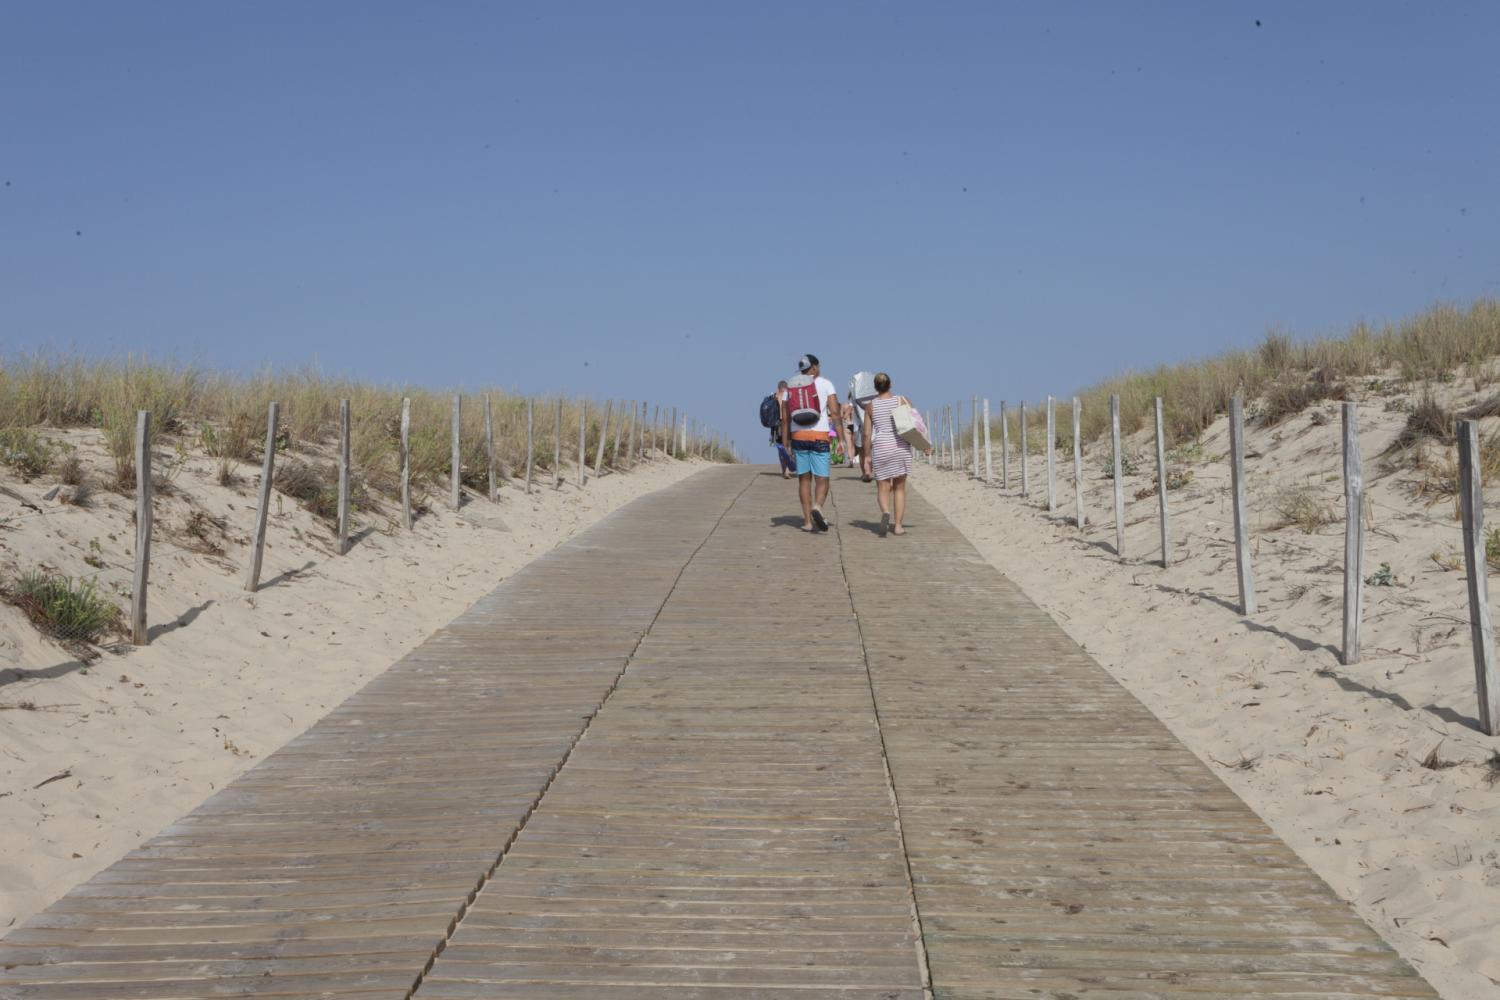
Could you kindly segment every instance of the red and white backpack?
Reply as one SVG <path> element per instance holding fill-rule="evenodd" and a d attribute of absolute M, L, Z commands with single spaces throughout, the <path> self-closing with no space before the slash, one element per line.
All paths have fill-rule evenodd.
<path fill-rule="evenodd" d="M 823 415 L 823 401 L 818 398 L 815 378 L 805 375 L 797 375 L 788 380 L 786 402 L 789 418 L 792 424 L 803 427 L 811 426 L 817 423 Z"/>

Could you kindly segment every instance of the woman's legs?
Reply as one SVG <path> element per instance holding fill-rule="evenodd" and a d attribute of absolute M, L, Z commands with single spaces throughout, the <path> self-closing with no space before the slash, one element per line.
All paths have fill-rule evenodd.
<path fill-rule="evenodd" d="M 906 507 L 906 493 L 907 475 L 899 475 L 890 481 L 891 488 L 893 495 L 893 507 L 894 533 L 903 535 L 904 531 L 902 526 L 904 519 Z"/>

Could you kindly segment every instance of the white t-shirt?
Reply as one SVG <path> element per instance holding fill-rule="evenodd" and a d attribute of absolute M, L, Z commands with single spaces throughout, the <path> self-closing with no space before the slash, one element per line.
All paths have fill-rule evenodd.
<path fill-rule="evenodd" d="M 826 435 L 831 429 L 828 413 L 828 398 L 836 394 L 836 388 L 830 380 L 820 375 L 815 378 L 815 387 L 820 405 L 820 416 L 818 422 L 807 427 L 793 427 L 797 430 L 805 430 L 820 431 Z"/>

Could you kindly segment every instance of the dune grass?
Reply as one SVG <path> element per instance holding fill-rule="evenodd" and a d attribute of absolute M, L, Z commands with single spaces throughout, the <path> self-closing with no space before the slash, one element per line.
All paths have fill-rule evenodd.
<path fill-rule="evenodd" d="M 1128 434 L 1154 423 L 1153 402 L 1157 395 L 1164 400 L 1164 428 L 1171 444 L 1195 439 L 1218 417 L 1226 413 L 1234 392 L 1243 391 L 1247 403 L 1259 401 L 1250 414 L 1263 423 L 1274 424 L 1321 400 L 1343 398 L 1350 381 L 1392 376 L 1405 382 L 1448 381 L 1458 375 L 1472 380 L 1478 389 L 1495 379 L 1493 360 L 1500 355 L 1500 300 L 1485 298 L 1468 305 L 1438 304 L 1411 318 L 1378 328 L 1358 323 L 1343 336 L 1299 342 L 1283 331 L 1271 331 L 1255 350 L 1232 350 L 1211 358 L 1122 374 L 1076 392 L 1082 405 L 1081 436 L 1089 442 L 1109 433 L 1109 396 L 1120 395 L 1122 433 Z M 1071 449 L 1071 394 L 1057 399 L 1058 447 Z M 1035 452 L 1045 443 L 1045 407 L 1034 403 L 1027 407 L 1029 436 Z M 1018 440 L 1019 418 L 1014 408 L 1008 416 L 1013 441 Z"/>
<path fill-rule="evenodd" d="M 400 416 L 403 396 L 411 399 L 411 464 L 414 485 L 421 487 L 446 482 L 450 467 L 451 393 L 412 386 L 385 386 L 326 376 L 314 371 L 275 372 L 244 379 L 181 364 L 133 360 L 90 360 L 37 355 L 0 360 L 0 436 L 29 468 L 39 463 L 37 428 L 90 426 L 102 429 L 112 457 L 112 476 L 119 489 L 132 488 L 135 411 L 151 409 L 157 434 L 198 447 L 224 464 L 221 481 L 232 481 L 235 464 L 255 462 L 265 442 L 267 404 L 274 399 L 281 404 L 279 446 L 294 455 L 319 451 L 336 440 L 339 400 L 350 399 L 353 467 L 370 490 L 392 497 L 399 491 Z M 501 477 L 524 471 L 526 459 L 526 397 L 493 389 L 464 393 L 461 411 L 462 478 L 471 487 L 488 489 L 488 462 L 484 438 L 484 399 L 489 398 L 493 413 L 496 459 Z M 577 455 L 579 409 L 585 411 L 587 460 L 591 468 L 603 424 L 604 404 L 553 395 L 535 398 L 535 469 L 543 480 L 553 475 L 556 405 L 562 404 L 562 468 L 570 475 Z M 621 406 L 615 404 L 604 453 L 609 459 Z M 727 450 L 707 454 L 712 461 L 731 461 Z"/>

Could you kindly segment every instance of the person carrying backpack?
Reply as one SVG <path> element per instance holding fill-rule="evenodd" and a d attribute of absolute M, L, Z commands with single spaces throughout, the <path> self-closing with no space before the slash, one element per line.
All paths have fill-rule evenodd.
<path fill-rule="evenodd" d="M 828 496 L 830 468 L 829 433 L 832 425 L 830 418 L 837 419 L 840 409 L 836 391 L 831 381 L 821 376 L 819 360 L 815 355 L 807 354 L 798 359 L 799 375 L 789 380 L 782 408 L 782 442 L 792 454 L 799 483 L 799 496 L 804 520 L 802 531 L 828 531 L 828 522 L 821 508 Z"/>
<path fill-rule="evenodd" d="M 794 465 L 790 453 L 782 441 L 783 407 L 788 385 L 787 380 L 780 380 L 774 393 L 765 397 L 761 403 L 760 414 L 762 425 L 769 429 L 770 444 L 777 449 L 779 463 L 783 479 L 790 479 Z"/>

